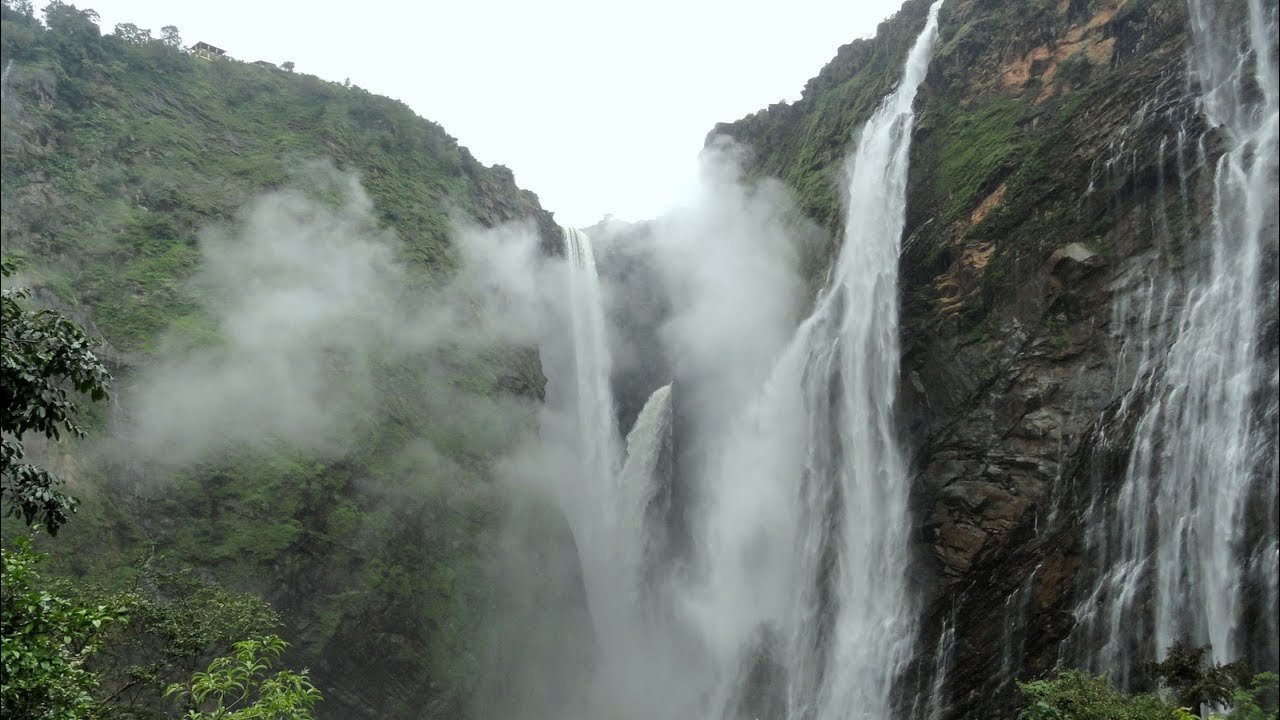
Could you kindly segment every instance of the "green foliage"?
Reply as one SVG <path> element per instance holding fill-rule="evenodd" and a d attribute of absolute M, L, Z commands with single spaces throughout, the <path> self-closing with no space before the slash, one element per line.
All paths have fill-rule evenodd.
<path fill-rule="evenodd" d="M 56 586 L 43 579 L 35 569 L 42 557 L 32 551 L 29 539 L 19 539 L 15 549 L 0 549 L 3 564 L 1 580 L 3 599 L 0 608 L 0 637 L 4 638 L 0 656 L 0 714 L 11 720 L 80 720 L 97 713 L 98 705 L 91 696 L 98 684 L 97 675 L 85 669 L 84 664 L 102 645 L 104 634 L 109 628 L 125 621 L 132 604 L 125 598 L 94 605 L 83 605 L 72 600 Z"/>
<path fill-rule="evenodd" d="M 290 654 L 317 668 L 317 686 L 340 685 L 376 714 L 417 717 L 424 698 L 457 706 L 475 683 L 475 643 L 488 592 L 485 571 L 495 509 L 487 464 L 534 422 L 530 408 L 495 402 L 458 402 L 459 397 L 491 399 L 500 380 L 511 373 L 511 357 L 450 348 L 428 357 L 371 357 L 379 411 L 352 413 L 350 443 L 327 453 L 304 452 L 271 439 L 162 473 L 128 464 L 86 463 L 76 488 L 85 500 L 76 521 L 61 531 L 51 564 L 58 572 L 141 595 L 138 617 L 96 657 L 106 696 L 137 680 L 113 705 L 142 706 L 152 689 L 174 681 L 200 642 L 175 639 L 182 633 L 215 639 L 198 664 L 227 641 L 277 630 L 205 632 L 177 621 L 211 614 L 128 569 L 154 554 L 158 566 L 197 566 L 203 576 L 290 608 L 281 633 L 298 639 Z M 395 236 L 412 285 L 437 288 L 457 266 L 456 250 L 449 239 L 452 212 L 485 224 L 537 211 L 533 197 L 519 192 L 509 171 L 481 166 L 443 130 L 399 102 L 314 76 L 232 61 L 212 63 L 185 54 L 176 27 L 154 32 L 124 25 L 113 35 L 96 32 L 93 15 L 55 2 L 49 29 L 5 6 L 2 64 L 13 62 L 5 103 L 1 194 L 5 254 L 25 257 L 32 285 L 67 304 L 122 362 L 116 373 L 127 384 L 129 369 L 153 352 L 219 343 L 215 301 L 195 279 L 201 260 L 201 233 L 211 227 L 235 232 L 239 207 L 263 192 L 289 185 L 325 202 L 324 188 L 311 188 L 296 169 L 319 158 L 357 176 L 373 202 L 377 223 Z M 372 677 L 389 679 L 376 698 L 359 687 Z M 178 661 L 156 651 L 170 645 L 186 647 Z"/>
<path fill-rule="evenodd" d="M 1144 663 L 1145 669 L 1155 677 L 1159 677 L 1173 693 L 1171 703 L 1154 694 L 1127 695 L 1115 689 L 1105 676 L 1092 676 L 1080 670 L 1069 670 L 1049 679 L 1018 684 L 1025 701 L 1018 720 L 1197 720 L 1200 707 L 1229 707 L 1225 712 L 1210 714 L 1211 720 L 1277 720 L 1280 716 L 1277 706 L 1278 676 L 1274 673 L 1259 673 L 1248 683 L 1239 676 L 1246 671 L 1242 662 L 1225 665 L 1215 665 L 1204 662 L 1209 648 L 1176 643 L 1162 663 Z"/>
<path fill-rule="evenodd" d="M 1027 112 L 1027 102 L 1017 97 L 992 100 L 967 109 L 958 104 L 934 111 L 946 119 L 946 123 L 931 140 L 937 153 L 939 174 L 934 180 L 948 191 L 942 209 L 942 222 L 949 223 L 973 207 L 987 193 L 991 192 L 998 181 L 1015 167 L 1027 150 L 1021 125 Z"/>
<path fill-rule="evenodd" d="M 271 671 L 288 644 L 275 635 L 236 642 L 232 654 L 214 660 L 205 672 L 196 672 L 188 683 L 170 685 L 165 696 L 175 696 L 187 705 L 187 720 L 309 720 L 314 717 L 312 710 L 321 699 L 321 694 L 310 681 L 306 671 L 297 673 L 287 670 Z"/>
<path fill-rule="evenodd" d="M 1238 688 L 1232 693 L 1231 708 L 1227 713 L 1210 715 L 1213 720 L 1280 720 L 1280 697 L 1280 677 L 1276 673 L 1268 672 L 1255 675 L 1248 687 Z"/>
<path fill-rule="evenodd" d="M 182 44 L 182 39 L 178 28 L 172 25 L 168 25 L 161 28 L 161 42 L 169 48 L 176 50 L 181 48 Z"/>
<path fill-rule="evenodd" d="M 149 564 L 128 595 L 133 601 L 128 625 L 119 627 L 109 634 L 88 667 L 100 675 L 101 703 L 112 717 L 150 717 L 167 687 L 176 682 L 187 679 L 213 655 L 225 653 L 239 640 L 267 635 L 280 625 L 278 614 L 256 596 L 230 592 L 222 587 L 199 578 L 190 569 L 174 572 L 153 570 Z M 107 597 L 118 597 L 120 593 L 109 593 Z"/>
<path fill-rule="evenodd" d="M 116 24 L 113 35 L 128 43 L 141 45 L 151 42 L 152 40 L 149 30 L 141 28 L 132 23 Z"/>
<path fill-rule="evenodd" d="M 6 100 L 5 133 L 23 140 L 4 143 L 4 246 L 43 259 L 59 258 L 58 268 L 31 267 L 33 274 L 61 274 L 74 286 L 97 331 L 114 347 L 124 351 L 149 350 L 171 321 L 198 315 L 199 300 L 189 280 L 197 265 L 199 232 L 210 224 L 233 221 L 236 210 L 257 193 L 289 183 L 294 168 L 307 159 L 330 158 L 342 170 L 355 171 L 375 201 L 380 220 L 405 242 L 404 256 L 433 272 L 449 271 L 457 260 L 449 239 L 448 207 L 464 211 L 475 208 L 475 183 L 482 182 L 493 192 L 518 193 L 509 175 L 481 166 L 438 126 L 418 117 L 402 103 L 304 74 L 273 72 L 253 64 L 204 61 L 181 52 L 176 28 L 167 28 L 157 40 L 145 29 L 123 23 L 115 35 L 98 36 L 92 15 L 53 2 L 49 30 L 5 17 L 4 61 L 15 61 Z M 34 185 L 40 193 L 23 194 Z"/>
<path fill-rule="evenodd" d="M 1174 691 L 1176 702 L 1185 707 L 1198 708 L 1202 705 L 1214 706 L 1227 704 L 1240 686 L 1246 682 L 1249 672 L 1246 662 L 1241 660 L 1226 664 L 1216 664 L 1210 661 L 1210 646 L 1193 646 L 1183 641 L 1177 641 L 1167 651 L 1165 659 L 1159 662 L 1150 661 L 1142 663 L 1139 669 L 1148 676 Z"/>
<path fill-rule="evenodd" d="M 191 571 L 165 572 L 146 569 L 135 585 L 125 592 L 76 587 L 38 574 L 34 568 L 47 558 L 32 551 L 30 538 L 17 538 L 15 550 L 4 549 L 3 598 L 3 710 L 5 718 L 157 718 L 165 716 L 161 703 L 168 686 L 187 680 L 213 655 L 233 649 L 245 638 L 260 638 L 279 626 L 279 616 L 261 600 L 251 595 L 233 593 L 196 577 Z M 287 672 L 263 684 L 263 698 L 277 698 L 255 707 L 269 709 L 295 687 Z M 224 717 L 294 718 L 310 716 L 233 714 Z"/>
<path fill-rule="evenodd" d="M 34 12 L 31 0 L 4 0 L 4 11 L 11 12 L 17 16 L 29 20 L 34 20 Z"/>
<path fill-rule="evenodd" d="M 1020 683 L 1019 687 L 1025 699 L 1025 704 L 1018 716 L 1018 720 L 1173 720 L 1181 718 L 1177 709 L 1153 695 L 1128 696 L 1115 689 L 1106 677 L 1092 676 L 1079 670 L 1069 670 L 1051 679 Z"/>
<path fill-rule="evenodd" d="M 901 74 L 906 53 L 923 26 L 929 2 L 909 0 L 898 13 L 881 24 L 875 38 L 855 41 L 841 48 L 836 58 L 806 85 L 801 100 L 791 105 L 776 105 L 731 124 L 718 125 L 714 132 L 726 134 L 757 150 L 753 172 L 783 179 L 793 190 L 801 210 L 813 220 L 835 232 L 843 225 L 840 184 L 843 160 L 859 129 L 868 119 Z M 825 270 L 831 245 L 806 248 L 801 260 L 801 271 L 816 285 Z"/>
<path fill-rule="evenodd" d="M 0 381 L 5 389 L 0 426 L 5 435 L 0 446 L 0 479 L 6 514 L 21 517 L 29 525 L 35 522 L 43 523 L 50 534 L 55 534 L 75 509 L 76 500 L 60 491 L 61 480 L 42 468 L 21 462 L 24 456 L 22 441 L 25 434 L 32 431 L 56 441 L 63 430 L 74 436 L 84 436 L 84 431 L 77 420 L 78 408 L 67 388 L 88 395 L 94 402 L 106 398 L 109 374 L 92 350 L 94 344 L 75 323 L 55 311 L 28 311 L 17 302 L 29 295 L 22 289 L 5 288 L 0 294 L 3 327 L 0 351 Z M 14 265 L 6 258 L 3 262 L 3 277 L 12 276 Z"/>

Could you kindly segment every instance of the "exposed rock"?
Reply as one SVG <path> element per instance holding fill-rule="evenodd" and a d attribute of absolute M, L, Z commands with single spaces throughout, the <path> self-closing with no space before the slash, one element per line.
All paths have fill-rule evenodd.
<path fill-rule="evenodd" d="M 930 598 L 924 625 L 933 633 L 954 616 L 955 643 L 943 718 L 1007 718 L 1016 715 L 1014 681 L 1053 669 L 1062 643 L 1074 624 L 1072 605 L 1082 583 L 1080 517 L 1094 487 L 1120 476 L 1129 415 L 1117 415 L 1112 403 L 1129 381 L 1115 361 L 1113 298 L 1134 288 L 1155 250 L 1168 254 L 1171 241 L 1152 228 L 1153 207 L 1171 206 L 1191 224 L 1203 209 L 1204 181 L 1192 176 L 1188 207 L 1177 194 L 1177 169 L 1162 144 L 1197 126 L 1183 83 L 1185 6 L 1177 0 L 1127 4 L 1118 0 L 1067 0 L 1054 4 L 958 0 L 944 5 L 938 49 L 919 99 L 900 278 L 903 363 L 899 394 L 902 432 L 916 471 L 912 508 L 919 524 L 918 565 L 912 575 Z M 825 167 L 838 166 L 840 154 L 796 152 L 796 148 L 847 143 L 848 124 L 834 121 L 817 106 L 822 99 L 856 108 L 844 89 L 865 87 L 885 70 L 868 66 L 874 54 L 862 45 L 856 67 L 838 57 L 791 107 L 769 110 L 720 129 L 753 145 L 761 170 L 784 175 L 803 193 L 815 194 Z M 927 634 L 905 687 L 929 687 L 938 638 Z M 896 33 L 914 27 L 925 6 L 909 2 L 892 21 Z M 1211 158 L 1219 152 L 1210 133 L 1204 147 Z M 1021 643 L 1008 645 L 1009 622 Z M 1008 608 L 1025 606 L 1025 616 L 1010 616 Z M 810 199 L 805 208 L 822 208 L 821 199 Z M 839 216 L 829 224 L 838 238 Z"/>
<path fill-rule="evenodd" d="M 1102 260 L 1098 254 L 1081 243 L 1073 242 L 1055 251 L 1048 259 L 1048 272 L 1056 279 L 1065 283 L 1072 283 L 1081 279 L 1086 275 L 1104 264 Z"/>

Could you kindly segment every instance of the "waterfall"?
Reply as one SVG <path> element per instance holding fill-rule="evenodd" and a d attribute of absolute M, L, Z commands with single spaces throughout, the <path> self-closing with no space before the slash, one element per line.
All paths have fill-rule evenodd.
<path fill-rule="evenodd" d="M 588 237 L 565 229 L 563 326 L 573 342 L 543 345 L 543 362 L 548 378 L 543 440 L 563 450 L 564 481 L 556 480 L 559 504 L 574 535 L 597 646 L 592 677 L 565 680 L 589 685 L 585 707 L 565 708 L 560 717 L 760 719 L 850 720 L 893 717 L 893 689 L 913 651 L 917 605 L 907 590 L 909 480 L 895 435 L 894 412 L 899 369 L 897 281 L 915 93 L 924 79 L 937 33 L 939 1 L 930 8 L 924 29 L 909 52 L 901 80 L 862 128 L 844 168 L 848 200 L 843 242 L 829 283 L 768 371 L 768 380 L 728 406 L 738 409 L 699 434 L 707 442 L 684 501 L 689 549 L 677 559 L 664 551 L 670 495 L 674 415 L 671 385 L 655 390 L 627 437 L 624 461 L 608 382 L 611 370 L 601 289 Z"/>
<path fill-rule="evenodd" d="M 650 582 L 659 551 L 663 550 L 664 538 L 660 522 L 667 510 L 664 496 L 671 481 L 672 465 L 672 414 L 671 383 L 656 389 L 647 400 L 626 439 L 626 458 L 619 481 L 619 490 L 623 497 L 622 505 L 629 509 L 624 515 L 636 519 L 642 536 L 628 559 L 632 565 L 624 570 L 624 577 L 638 577 Z"/>
<path fill-rule="evenodd" d="M 654 586 L 654 556 L 664 543 L 659 522 L 652 518 L 670 481 L 672 414 L 670 384 L 653 391 L 626 438 L 625 454 L 619 436 L 610 381 L 612 368 L 605 313 L 605 301 L 590 237 L 578 230 L 562 228 L 565 252 L 562 281 L 565 292 L 556 306 L 562 314 L 560 330 L 542 344 L 543 365 L 548 377 L 547 402 L 541 421 L 544 446 L 559 454 L 551 463 L 553 493 L 573 535 L 592 624 L 595 665 L 584 677 L 554 678 L 566 698 L 556 717 L 678 718 L 692 706 L 686 695 L 655 696 L 655 689 L 688 683 L 669 612 L 664 612 L 664 597 Z M 557 631 L 578 634 L 585 629 L 568 625 Z M 570 344 L 566 349 L 561 333 L 569 334 Z M 543 614 L 553 616 L 557 609 L 547 608 Z"/>
<path fill-rule="evenodd" d="M 1274 336 L 1277 313 L 1277 139 L 1278 117 L 1276 15 L 1259 0 L 1228 8 L 1201 0 L 1190 0 L 1190 85 L 1198 94 L 1198 108 L 1225 150 L 1211 172 L 1212 213 L 1201 234 L 1182 251 L 1190 259 L 1184 303 L 1174 311 L 1168 339 L 1159 335 L 1161 323 L 1143 323 L 1149 335 L 1132 339 L 1143 355 L 1130 397 L 1141 402 L 1124 480 L 1112 498 L 1094 502 L 1102 526 L 1091 544 L 1101 578 L 1082 606 L 1080 632 L 1092 634 L 1094 670 L 1112 672 L 1125 685 L 1134 663 L 1153 654 L 1159 657 L 1177 640 L 1212 645 L 1214 659 L 1221 662 L 1247 657 L 1261 670 L 1277 663 L 1277 486 L 1275 456 L 1277 444 L 1277 350 Z M 1148 285 L 1141 291 L 1162 318 L 1171 292 Z"/>
<path fill-rule="evenodd" d="M 643 486 L 647 490 L 641 494 L 639 504 L 647 506 L 655 490 L 667 473 L 662 466 L 670 461 L 671 424 L 672 418 L 671 385 L 667 384 L 655 390 L 647 400 L 626 439 L 626 461 L 622 471 L 624 486 Z"/>
<path fill-rule="evenodd" d="M 905 585 L 909 537 L 908 480 L 895 437 L 893 414 L 899 367 L 897 283 L 899 248 L 905 221 L 906 183 L 915 93 L 926 72 L 937 31 L 937 2 L 908 57 L 902 80 L 864 126 L 845 168 L 848 203 L 844 240 L 832 279 L 780 360 L 760 397 L 730 435 L 708 480 L 699 555 L 703 577 L 688 599 L 689 610 L 719 667 L 726 670 L 714 699 L 722 716 L 734 713 L 746 683 L 750 692 L 776 696 L 760 702 L 767 708 L 783 707 L 787 718 L 890 718 L 891 688 L 911 653 L 916 610 Z"/>
<path fill-rule="evenodd" d="M 951 611 L 943 621 L 934 653 L 934 666 L 932 670 L 932 680 L 928 694 L 923 700 L 924 713 L 920 716 L 926 720 L 937 720 L 943 716 L 947 698 L 946 687 L 946 680 L 954 665 L 956 616 L 959 608 L 963 603 L 963 594 L 952 607 Z"/>
<path fill-rule="evenodd" d="M 575 538 L 590 612 L 602 659 L 621 657 L 627 638 L 624 631 L 635 609 L 636 578 L 618 577 L 619 568 L 632 568 L 629 558 L 640 538 L 619 490 L 621 448 L 616 426 L 610 379 L 612 365 L 607 338 L 602 290 L 590 237 L 576 229 L 564 228 L 564 323 L 572 346 L 568 359 L 548 363 L 548 402 L 564 405 L 558 414 L 544 418 L 543 429 L 550 445 L 561 449 L 569 456 L 558 469 L 559 502 Z"/>
<path fill-rule="evenodd" d="M 604 481 L 616 473 L 619 452 L 616 429 L 614 424 L 612 392 L 609 383 L 611 361 L 607 341 L 601 287 L 590 238 L 576 229 L 564 228 L 563 235 L 567 260 L 568 305 L 575 366 L 574 386 L 579 437 L 577 446 L 581 454 L 581 460 L 589 475 Z"/>

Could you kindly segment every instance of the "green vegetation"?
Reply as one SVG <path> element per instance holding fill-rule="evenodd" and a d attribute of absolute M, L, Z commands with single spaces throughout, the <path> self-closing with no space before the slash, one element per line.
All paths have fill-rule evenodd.
<path fill-rule="evenodd" d="M 209 223 L 228 220 L 256 192 L 289 184 L 303 159 L 329 158 L 341 169 L 356 171 L 376 203 L 379 219 L 398 233 L 406 259 L 439 272 L 457 261 L 448 237 L 450 208 L 473 212 L 477 180 L 517 195 L 507 173 L 482 167 L 438 126 L 418 117 L 404 104 L 312 76 L 230 61 L 211 62 L 191 57 L 135 28 L 125 34 L 99 35 L 92 15 L 56 1 L 47 8 L 48 30 L 10 9 L 5 9 L 3 60 L 15 62 L 9 84 L 18 101 L 8 109 L 3 175 L 5 200 L 21 198 L 5 211 L 4 244 L 42 264 L 40 275 L 75 288 L 77 303 L 92 311 L 94 326 L 119 350 L 151 349 L 169 323 L 198 311 L 188 279 L 197 265 L 196 236 Z"/>
<path fill-rule="evenodd" d="M 186 574 L 160 573 L 144 564 L 143 584 L 129 592 L 103 592 L 40 575 L 36 567 L 47 558 L 32 549 L 32 539 L 18 535 L 12 548 L 0 548 L 0 712 L 18 720 L 159 717 L 160 682 L 175 672 L 190 673 L 189 665 L 212 650 L 278 625 L 277 615 L 253 596 L 238 596 Z M 39 520 L 52 535 L 67 522 L 77 502 L 57 489 L 62 481 L 43 468 L 23 462 L 22 434 L 33 429 L 56 441 L 62 429 L 78 437 L 85 434 L 66 386 L 98 400 L 106 398 L 107 371 L 90 350 L 93 344 L 78 325 L 55 311 L 25 311 L 17 301 L 28 296 L 20 289 L 6 288 L 2 297 L 4 329 L 0 358 L 5 390 L 3 463 L 5 509 L 29 524 Z M 283 671 L 261 680 L 258 690 L 246 689 L 284 648 L 283 642 L 270 635 L 262 640 L 242 640 L 235 645 L 236 658 L 216 660 L 207 673 L 195 675 L 184 696 L 192 698 L 189 717 L 307 719 L 321 696 L 305 676 Z M 240 690 L 229 705 L 236 706 L 256 696 L 255 702 L 232 712 L 226 702 L 232 685 Z M 1 260 L 4 278 L 14 274 L 8 258 Z M 211 695 L 215 701 L 209 715 L 199 712 Z"/>
<path fill-rule="evenodd" d="M 1257 674 L 1246 686 L 1238 688 L 1233 692 L 1229 703 L 1231 710 L 1225 714 L 1213 714 L 1214 720 L 1277 720 L 1280 716 L 1280 712 L 1277 708 L 1280 704 L 1280 676 L 1272 672 Z"/>
<path fill-rule="evenodd" d="M 719 124 L 713 132 L 726 134 L 757 150 L 754 172 L 783 179 L 796 195 L 800 208 L 807 216 L 834 232 L 843 226 L 843 209 L 840 194 L 842 164 L 858 129 L 866 122 L 901 74 L 905 55 L 923 26 L 929 2 L 921 0 L 909 0 L 899 12 L 881 24 L 875 38 L 856 41 L 841 48 L 831 63 L 806 85 L 801 100 L 791 105 L 776 105 L 731 124 Z M 832 247 L 811 247 L 801 261 L 801 271 L 816 285 L 824 273 Z"/>
<path fill-rule="evenodd" d="M 1195 708 L 1205 705 L 1215 706 L 1227 704 L 1232 698 L 1236 690 L 1247 682 L 1249 671 L 1245 661 L 1238 661 L 1226 664 L 1216 664 L 1209 661 L 1209 646 L 1193 646 L 1184 642 L 1176 642 L 1168 651 L 1164 660 L 1159 662 L 1152 661 L 1144 663 L 1139 669 L 1147 676 L 1159 681 L 1162 686 L 1172 688 L 1175 694 L 1174 699 L 1180 706 Z"/>
<path fill-rule="evenodd" d="M 75 510 L 76 500 L 60 491 L 61 480 L 44 469 L 24 462 L 23 436 L 32 431 L 56 441 L 62 431 L 81 438 L 85 433 L 77 418 L 78 408 L 67 392 L 66 385 L 96 401 L 106 398 L 109 373 L 92 351 L 93 344 L 84 334 L 80 327 L 57 312 L 25 310 L 18 301 L 29 296 L 23 289 L 5 288 L 0 294 L 3 326 L 0 380 L 5 390 L 0 427 L 4 435 L 0 449 L 0 491 L 6 514 L 23 518 L 26 523 L 41 522 L 54 535 Z M 16 270 L 8 259 L 4 259 L 1 273 L 6 279 Z"/>
<path fill-rule="evenodd" d="M 99 675 L 101 705 L 113 716 L 136 718 L 160 717 L 164 706 L 162 699 L 169 684 L 189 679 L 211 654 L 229 651 L 237 641 L 269 635 L 280 626 L 279 615 L 254 595 L 233 593 L 213 583 L 198 579 L 193 571 L 165 572 L 146 569 L 138 583 L 126 592 L 110 592 L 80 586 L 74 596 L 81 604 L 107 604 L 128 598 L 129 620 L 114 627 L 86 667 Z"/>
<path fill-rule="evenodd" d="M 1093 676 L 1078 670 L 1068 670 L 1048 679 L 1018 684 L 1025 701 L 1018 720 L 1190 720 L 1201 717 L 1200 708 L 1227 708 L 1210 714 L 1211 720 L 1275 720 L 1280 717 L 1277 675 L 1269 672 L 1252 676 L 1244 661 L 1220 664 L 1209 661 L 1209 647 L 1177 642 L 1168 651 L 1164 660 L 1140 663 L 1139 671 L 1158 686 L 1157 692 L 1129 695 L 1117 690 L 1105 676 Z"/>
<path fill-rule="evenodd" d="M 1184 696 L 1169 701 L 1154 693 L 1127 695 L 1115 689 L 1106 677 L 1090 675 L 1078 670 L 1068 670 L 1051 679 L 1019 683 L 1026 703 L 1018 716 L 1019 720 L 1191 720 L 1201 716 L 1191 708 L 1200 708 L 1199 703 L 1183 704 Z M 1226 705 L 1230 709 L 1210 714 L 1211 720 L 1276 720 L 1280 715 L 1277 709 L 1277 676 L 1273 673 L 1263 673 L 1254 677 L 1247 685 L 1237 688 L 1219 702 L 1219 706 Z"/>
<path fill-rule="evenodd" d="M 32 550 L 29 541 L 20 538 L 14 550 L 0 549 L 2 601 L 0 605 L 0 635 L 3 639 L 0 675 L 0 715 L 17 720 L 81 720 L 92 715 L 98 707 L 92 694 L 98 689 L 98 677 L 84 668 L 84 662 L 102 647 L 104 634 L 115 624 L 125 621 L 130 604 L 121 601 L 92 605 L 82 605 L 67 598 L 58 586 L 49 582 L 35 569 L 42 558 Z"/>
<path fill-rule="evenodd" d="M 3 602 L 0 606 L 3 669 L 0 678 L 0 713 L 16 720 L 142 720 L 170 716 L 163 698 L 173 696 L 184 702 L 187 718 L 302 720 L 312 718 L 312 708 L 322 699 L 305 672 L 282 670 L 268 676 L 266 672 L 280 657 L 287 644 L 274 635 L 255 635 L 276 624 L 275 615 L 257 598 L 237 596 L 188 578 L 171 578 L 153 587 L 95 597 L 60 580 L 41 575 L 36 568 L 46 558 L 34 551 L 28 538 L 19 538 L 12 549 L 0 549 Z M 205 672 L 191 672 L 197 661 L 227 646 L 233 654 L 214 660 Z M 166 593 L 178 591 L 176 598 L 159 599 Z M 181 676 L 184 682 L 163 685 Z"/>
<path fill-rule="evenodd" d="M 457 717 L 479 683 L 480 622 L 489 602 L 488 570 L 498 506 L 489 465 L 534 424 L 534 411 L 503 388 L 540 388 L 537 366 L 523 349 L 481 351 L 446 345 L 410 354 L 369 347 L 370 401 L 349 406 L 342 446 L 318 450 L 274 437 L 230 447 L 185 465 L 156 467 L 123 453 L 77 451 L 75 494 L 82 499 L 75 522 L 37 543 L 48 555 L 46 575 L 73 578 L 87 599 L 136 595 L 132 621 L 88 664 L 124 703 L 153 712 L 146 698 L 185 678 L 235 641 L 276 633 L 291 639 L 286 661 L 315 668 L 314 682 L 331 700 L 319 710 L 346 717 L 355 706 L 383 717 Z M 217 317 L 219 297 L 198 281 L 206 232 L 236 235 L 246 203 L 270 191 L 288 189 L 330 206 L 341 198 L 309 170 L 319 165 L 356 177 L 371 201 L 373 222 L 390 237 L 411 289 L 440 287 L 458 267 L 451 217 L 487 226 L 519 216 L 550 224 L 533 195 L 519 190 L 506 168 L 482 166 L 441 129 L 396 101 L 285 68 L 197 58 L 182 51 L 177 27 L 157 33 L 125 23 L 104 35 L 94 14 L 59 1 L 48 4 L 42 24 L 24 3 L 5 1 L 0 63 L 9 69 L 0 146 L 0 229 L 7 259 L 19 260 L 33 303 L 57 309 L 105 341 L 97 353 L 125 394 L 152 359 L 225 343 Z M 118 408 L 89 407 L 83 421 L 93 448 Z M 269 623 L 248 599 L 259 598 L 284 612 Z M 216 618 L 204 629 L 177 621 L 182 615 Z M 211 599 L 240 608 L 210 614 Z M 8 542 L 22 534 L 15 522 L 3 528 Z M 352 393 L 335 385 L 334 403 Z"/>
<path fill-rule="evenodd" d="M 287 670 L 270 673 L 287 644 L 275 635 L 237 642 L 231 655 L 215 659 L 205 671 L 194 674 L 189 683 L 171 685 L 166 694 L 183 698 L 189 709 L 184 717 L 190 720 L 308 720 L 313 717 L 311 710 L 320 699 L 320 693 L 309 680 L 306 671 L 300 674 Z"/>
<path fill-rule="evenodd" d="M 1189 715 L 1178 713 L 1178 709 L 1152 694 L 1128 696 L 1116 690 L 1106 677 L 1092 676 L 1077 670 L 1069 670 L 1052 679 L 1022 683 L 1019 687 L 1026 699 L 1026 704 L 1018 716 L 1019 720 L 1182 720 Z"/>
<path fill-rule="evenodd" d="M 942 223 L 950 223 L 966 215 L 996 187 L 1021 161 L 1028 148 L 1021 124 L 1027 119 L 1028 103 L 1022 97 L 999 98 L 967 109 L 958 103 L 935 109 L 936 117 L 945 118 L 947 123 L 928 138 L 936 144 L 939 175 L 935 179 L 947 192 L 940 209 Z"/>

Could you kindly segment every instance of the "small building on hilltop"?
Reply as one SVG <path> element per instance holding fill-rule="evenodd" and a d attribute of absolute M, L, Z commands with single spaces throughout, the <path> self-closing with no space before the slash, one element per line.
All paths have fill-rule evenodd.
<path fill-rule="evenodd" d="M 225 50 L 201 41 L 190 47 L 190 49 L 193 54 L 208 60 L 212 60 L 225 59 Z"/>

